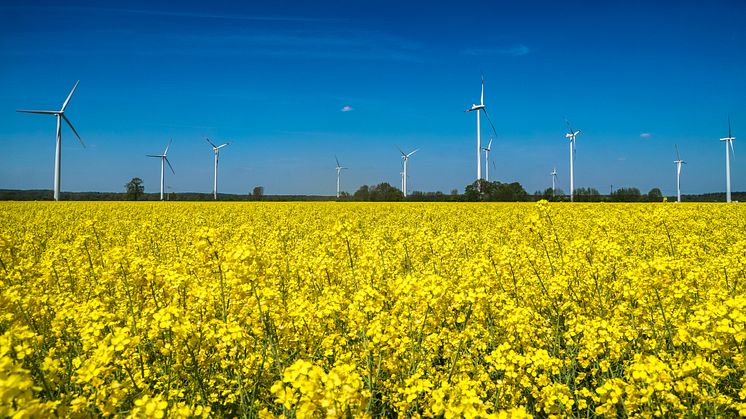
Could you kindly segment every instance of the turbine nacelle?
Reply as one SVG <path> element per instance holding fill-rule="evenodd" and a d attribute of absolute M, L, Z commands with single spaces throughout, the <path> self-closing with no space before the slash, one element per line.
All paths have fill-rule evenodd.
<path fill-rule="evenodd" d="M 231 144 L 231 142 L 228 142 L 223 144 L 219 146 L 215 145 L 209 138 L 205 138 L 206 141 L 210 144 L 212 148 L 214 153 L 217 154 L 219 153 L 219 149 L 220 149 L 227 146 Z"/>
<path fill-rule="evenodd" d="M 482 150 L 488 152 L 492 151 L 491 150 L 491 145 L 493 140 L 491 138 L 490 140 L 487 147 L 483 147 Z"/>
<path fill-rule="evenodd" d="M 482 105 L 473 104 L 471 108 L 464 111 L 464 112 L 468 112 L 477 111 L 481 109 L 485 109 L 485 107 L 486 106 Z"/>

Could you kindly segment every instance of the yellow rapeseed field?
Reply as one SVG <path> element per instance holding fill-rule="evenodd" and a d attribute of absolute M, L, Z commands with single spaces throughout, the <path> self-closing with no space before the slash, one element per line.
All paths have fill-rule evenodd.
<path fill-rule="evenodd" d="M 0 208 L 0 416 L 150 417 L 227 416 L 349 417 L 372 416 L 452 417 L 737 416 L 746 414 L 746 206 L 715 204 L 395 204 L 283 203 L 1 203 Z"/>

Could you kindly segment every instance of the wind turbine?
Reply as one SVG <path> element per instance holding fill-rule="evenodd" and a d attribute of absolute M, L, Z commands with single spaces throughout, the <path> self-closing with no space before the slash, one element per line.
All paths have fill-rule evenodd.
<path fill-rule="evenodd" d="M 492 139 L 491 137 L 489 143 L 486 148 L 482 148 L 482 149 L 485 153 L 485 168 L 486 174 L 485 172 L 486 181 L 489 181 L 489 154 L 491 150 Z"/>
<path fill-rule="evenodd" d="M 337 180 L 336 197 L 339 198 L 340 196 L 340 183 L 341 171 L 349 168 L 345 167 L 342 167 L 340 164 L 338 159 L 336 155 L 335 156 L 336 164 Z"/>
<path fill-rule="evenodd" d="M 72 125 L 69 119 L 65 116 L 64 112 L 79 82 L 79 79 L 75 84 L 59 111 L 41 110 L 17 110 L 17 112 L 27 113 L 55 115 L 57 124 L 56 131 L 56 151 L 55 158 L 54 181 L 54 200 L 57 201 L 60 199 L 60 184 L 61 162 L 61 143 L 62 135 L 61 131 L 62 127 L 61 121 L 64 120 L 84 147 L 85 145 L 75 129 Z"/>
<path fill-rule="evenodd" d="M 170 162 L 167 158 L 167 153 L 172 141 L 171 139 L 162 155 L 146 155 L 149 157 L 156 157 L 161 159 L 161 167 L 160 190 L 160 200 L 164 200 L 164 162 L 167 163 L 173 174 L 175 174 Z"/>
<path fill-rule="evenodd" d="M 677 167 L 677 202 L 681 202 L 680 179 L 681 170 L 682 164 L 686 164 L 686 162 L 682 160 L 681 159 L 679 153 L 678 147 L 679 146 L 675 145 L 676 151 L 676 157 L 678 159 L 674 161 L 674 165 L 675 163 Z"/>
<path fill-rule="evenodd" d="M 399 150 L 402 155 L 403 166 L 402 179 L 402 189 L 404 197 L 408 196 L 407 195 L 407 183 L 408 173 L 407 169 L 408 165 L 408 161 L 411 156 L 420 149 L 416 149 L 410 153 L 406 153 L 400 149 Z"/>
<path fill-rule="evenodd" d="M 726 160 L 726 202 L 731 202 L 731 194 L 730 171 L 730 159 L 729 146 L 730 144 L 730 149 L 735 159 L 735 155 L 733 147 L 733 142 L 736 138 L 731 135 L 731 128 L 730 119 L 728 116 L 728 137 L 719 139 L 725 142 Z"/>
<path fill-rule="evenodd" d="M 550 173 L 552 178 L 552 196 L 554 197 L 556 189 L 556 184 L 557 174 L 556 167 L 554 167 L 552 172 Z"/>
<path fill-rule="evenodd" d="M 219 150 L 222 148 L 227 146 L 231 144 L 230 142 L 225 143 L 219 146 L 217 146 L 207 138 L 205 138 L 207 142 L 211 145 L 214 153 L 214 177 L 213 192 L 214 200 L 217 200 L 217 188 L 218 170 Z M 165 152 L 164 155 L 165 158 Z"/>
<path fill-rule="evenodd" d="M 481 154 L 482 150 L 481 143 L 481 135 L 480 114 L 480 110 L 484 112 L 485 116 L 492 127 L 493 133 L 497 136 L 495 128 L 490 118 L 489 117 L 484 104 L 484 78 L 482 75 L 482 86 L 480 100 L 480 104 L 473 104 L 470 109 L 465 110 L 464 112 L 476 112 L 477 120 L 477 180 L 480 180 L 482 178 L 481 173 Z"/>
<path fill-rule="evenodd" d="M 574 178 L 573 169 L 574 159 L 574 155 L 576 136 L 582 132 L 580 130 L 576 131 L 573 130 L 570 123 L 567 119 L 566 121 L 569 131 L 565 136 L 569 141 L 570 151 L 570 197 L 572 202 L 574 198 Z"/>

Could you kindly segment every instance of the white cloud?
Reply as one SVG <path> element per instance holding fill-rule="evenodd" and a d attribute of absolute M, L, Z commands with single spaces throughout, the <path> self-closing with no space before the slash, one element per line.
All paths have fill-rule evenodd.
<path fill-rule="evenodd" d="M 640 138 L 647 139 L 653 136 L 651 135 L 653 134 L 646 132 L 645 132 L 640 134 Z"/>
<path fill-rule="evenodd" d="M 349 112 L 354 110 L 355 109 L 348 105 L 347 105 L 342 108 L 341 107 L 341 112 Z"/>

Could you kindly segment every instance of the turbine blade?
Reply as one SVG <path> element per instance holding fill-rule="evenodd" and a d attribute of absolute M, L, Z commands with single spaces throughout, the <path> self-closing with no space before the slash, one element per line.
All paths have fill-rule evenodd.
<path fill-rule="evenodd" d="M 338 168 L 341 167 L 341 166 L 336 155 L 335 156 L 335 160 Z"/>
<path fill-rule="evenodd" d="M 574 131 L 573 130 L 571 124 L 568 119 L 565 119 L 566 123 L 568 127 L 570 135 L 571 133 L 572 135 Z"/>
<path fill-rule="evenodd" d="M 55 115 L 59 113 L 58 111 L 35 110 L 34 110 L 17 110 L 16 112 L 26 113 L 43 114 L 50 114 Z"/>
<path fill-rule="evenodd" d="M 217 147 L 219 149 L 227 146 L 231 144 L 230 142 L 226 143 L 225 143 Z"/>
<path fill-rule="evenodd" d="M 482 74 L 481 87 L 481 92 L 480 101 L 480 105 L 484 106 L 484 78 Z"/>
<path fill-rule="evenodd" d="M 213 148 L 217 148 L 217 147 L 209 138 L 205 138 L 205 139 Z"/>
<path fill-rule="evenodd" d="M 730 145 L 731 151 L 733 155 L 734 160 L 735 158 L 735 154 L 733 146 L 733 141 L 731 140 L 729 141 Z"/>
<path fill-rule="evenodd" d="M 76 136 L 83 147 L 85 147 L 85 145 L 81 138 L 69 120 L 64 114 L 60 114 L 65 121 L 71 129 Z"/>
<path fill-rule="evenodd" d="M 496 137 L 498 136 L 494 125 L 491 120 L 486 110 L 486 108 L 482 108 L 492 129 L 495 136 Z"/>
<path fill-rule="evenodd" d="M 78 85 L 79 81 L 79 79 L 75 84 L 64 103 L 63 104 L 61 109 L 60 112 L 64 112 L 72 96 Z"/>
<path fill-rule="evenodd" d="M 731 138 L 731 126 L 730 117 L 728 114 L 728 138 Z"/>
<path fill-rule="evenodd" d="M 573 136 L 570 140 L 571 142 L 573 154 L 573 161 L 577 158 L 576 145 L 575 139 Z"/>
<path fill-rule="evenodd" d="M 175 173 L 175 172 L 170 162 L 165 155 L 162 158 L 165 160 L 171 170 L 174 175 Z"/>
<path fill-rule="evenodd" d="M 161 155 L 145 155 L 148 157 L 152 157 L 163 158 L 163 156 Z"/>
<path fill-rule="evenodd" d="M 418 151 L 420 150 L 418 149 L 416 149 L 405 156 L 409 157 Z"/>
<path fill-rule="evenodd" d="M 406 153 L 398 146 L 396 146 L 397 148 L 403 156 L 406 156 Z"/>
<path fill-rule="evenodd" d="M 163 154 L 164 158 L 166 156 L 171 144 L 172 140 L 170 140 Z"/>
<path fill-rule="evenodd" d="M 493 139 L 494 138 L 490 138 L 489 145 L 488 143 L 487 150 L 489 151 L 491 150 L 491 146 Z"/>
<path fill-rule="evenodd" d="M 675 144 L 676 154 L 677 160 L 681 161 L 678 148 L 677 144 Z"/>

